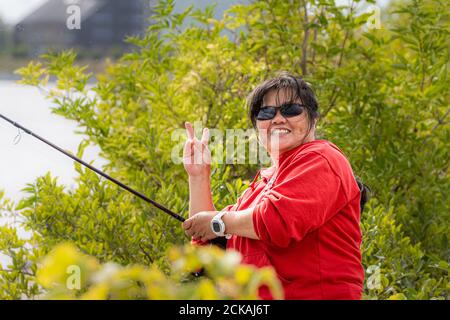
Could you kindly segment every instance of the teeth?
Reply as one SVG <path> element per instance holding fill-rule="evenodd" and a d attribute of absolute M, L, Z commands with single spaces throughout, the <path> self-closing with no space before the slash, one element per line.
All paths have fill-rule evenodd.
<path fill-rule="evenodd" d="M 290 132 L 290 130 L 286 129 L 275 129 L 271 131 L 271 135 L 278 134 L 286 134 Z"/>

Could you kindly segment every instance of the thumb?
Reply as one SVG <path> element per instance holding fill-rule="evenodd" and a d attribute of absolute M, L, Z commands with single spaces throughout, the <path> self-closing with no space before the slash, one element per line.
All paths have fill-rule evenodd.
<path fill-rule="evenodd" d="M 192 219 L 190 218 L 186 220 L 185 220 L 182 225 L 185 230 L 189 229 L 192 225 Z"/>

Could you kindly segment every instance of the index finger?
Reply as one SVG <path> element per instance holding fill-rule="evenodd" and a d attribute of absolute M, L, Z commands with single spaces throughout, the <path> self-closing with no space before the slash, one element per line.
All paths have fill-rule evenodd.
<path fill-rule="evenodd" d="M 195 137 L 194 130 L 191 123 L 189 122 L 185 122 L 185 126 L 188 138 L 192 140 Z"/>

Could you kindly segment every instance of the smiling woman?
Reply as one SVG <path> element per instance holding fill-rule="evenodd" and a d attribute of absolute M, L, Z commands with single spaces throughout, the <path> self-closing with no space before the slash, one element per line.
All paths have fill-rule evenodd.
<path fill-rule="evenodd" d="M 204 130 L 202 140 L 195 138 L 192 126 L 186 122 L 188 139 L 185 145 L 184 166 L 189 175 L 190 197 L 190 218 L 182 225 L 194 244 L 203 245 L 216 237 L 225 236 L 229 239 L 225 248 L 237 250 L 242 254 L 244 263 L 259 267 L 272 266 L 282 282 L 286 299 L 362 299 L 364 272 L 361 261 L 361 243 L 360 214 L 366 199 L 360 189 L 361 184 L 356 181 L 350 163 L 338 147 L 331 142 L 315 139 L 315 128 L 319 115 L 317 102 L 313 91 L 302 78 L 284 72 L 276 77 L 265 81 L 254 89 L 249 98 L 249 115 L 260 141 L 271 157 L 273 166 L 260 170 L 249 187 L 236 202 L 217 212 L 212 201 L 210 182 L 210 153 L 208 147 L 208 129 Z M 266 287 L 260 287 L 260 297 L 266 299 L 272 298 Z"/>

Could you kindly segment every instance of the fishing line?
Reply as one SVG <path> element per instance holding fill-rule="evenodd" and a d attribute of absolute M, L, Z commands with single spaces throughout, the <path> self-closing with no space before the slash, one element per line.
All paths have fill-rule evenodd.
<path fill-rule="evenodd" d="M 18 128 L 18 133 L 14 139 L 13 142 L 14 145 L 16 145 L 20 142 L 22 137 L 20 128 Z"/>

